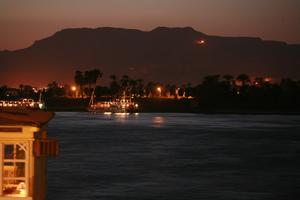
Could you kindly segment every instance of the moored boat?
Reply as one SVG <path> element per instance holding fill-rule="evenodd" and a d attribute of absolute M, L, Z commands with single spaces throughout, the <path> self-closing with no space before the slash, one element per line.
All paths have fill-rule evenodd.
<path fill-rule="evenodd" d="M 134 102 L 129 99 L 123 98 L 119 99 L 116 99 L 112 101 L 103 101 L 92 103 L 89 105 L 88 110 L 92 112 L 111 113 L 133 113 L 138 112 L 138 104 Z"/>
<path fill-rule="evenodd" d="M 138 112 L 138 104 L 131 100 L 133 99 L 130 98 L 126 98 L 125 91 L 122 97 L 120 98 L 113 99 L 112 101 L 100 101 L 98 102 L 94 100 L 94 90 L 93 93 L 91 96 L 90 103 L 89 101 L 88 111 L 94 112 L 105 113 L 134 113 Z"/>
<path fill-rule="evenodd" d="M 0 108 L 23 108 L 38 109 L 42 109 L 44 108 L 44 104 L 40 101 L 35 101 L 32 99 L 28 99 L 24 98 L 22 99 L 13 101 L 7 100 L 0 100 Z"/>

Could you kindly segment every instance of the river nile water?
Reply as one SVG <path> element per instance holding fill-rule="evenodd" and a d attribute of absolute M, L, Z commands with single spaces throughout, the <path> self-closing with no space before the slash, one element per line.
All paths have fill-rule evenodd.
<path fill-rule="evenodd" d="M 251 200 L 262 199 L 295 200 L 300 199 L 300 116 L 268 115 L 225 115 L 141 113 L 137 115 L 120 116 L 76 112 L 68 113 L 61 112 L 49 123 L 49 137 L 56 138 L 60 141 L 60 157 L 48 159 L 48 189 L 47 200 L 121 200 L 125 199 L 136 200 L 156 199 L 161 200 L 173 200 L 177 199 L 190 200 Z"/>

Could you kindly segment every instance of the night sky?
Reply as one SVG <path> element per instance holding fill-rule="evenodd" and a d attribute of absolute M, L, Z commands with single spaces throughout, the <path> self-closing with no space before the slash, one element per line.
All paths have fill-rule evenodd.
<path fill-rule="evenodd" d="M 145 30 L 150 30 L 158 26 L 184 27 L 190 26 L 197 30 L 207 34 L 227 36 L 254 36 L 269 40 L 275 40 L 284 41 L 290 43 L 300 43 L 300 0 L 150 0 L 53 0 L 49 1 L 31 0 L 22 1 L 16 0 L 1 0 L 0 5 L 0 49 L 7 49 L 12 50 L 26 47 L 31 45 L 34 41 L 51 35 L 57 31 L 65 28 L 76 27 L 90 27 L 92 28 L 106 26 L 112 27 L 135 28 Z"/>

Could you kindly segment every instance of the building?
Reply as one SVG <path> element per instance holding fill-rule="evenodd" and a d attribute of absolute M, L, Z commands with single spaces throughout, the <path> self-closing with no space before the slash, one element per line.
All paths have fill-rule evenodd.
<path fill-rule="evenodd" d="M 46 163 L 48 156 L 56 156 L 58 153 L 58 141 L 47 139 L 47 123 L 53 118 L 54 113 L 39 111 L 19 110 L 0 110 L 0 188 L 0 200 L 44 200 L 46 193 Z"/>

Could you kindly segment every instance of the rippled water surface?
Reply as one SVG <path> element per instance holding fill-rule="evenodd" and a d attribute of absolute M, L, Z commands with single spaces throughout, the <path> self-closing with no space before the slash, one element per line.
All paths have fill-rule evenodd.
<path fill-rule="evenodd" d="M 57 113 L 55 119 L 49 123 L 49 137 L 56 138 L 60 141 L 60 157 L 48 159 L 48 200 L 94 200 L 102 199 L 109 200 L 122 199 L 140 200 L 147 199 L 171 200 L 175 199 L 218 200 L 230 200 L 239 199 L 243 200 L 270 199 L 286 200 L 291 199 L 300 199 L 300 116 L 260 115 L 213 115 L 191 114 L 161 114 L 157 113 L 121 116 L 85 113 Z"/>

